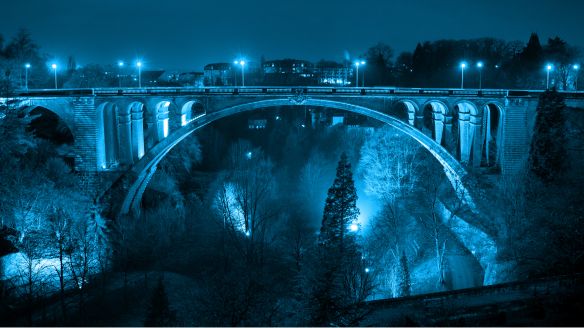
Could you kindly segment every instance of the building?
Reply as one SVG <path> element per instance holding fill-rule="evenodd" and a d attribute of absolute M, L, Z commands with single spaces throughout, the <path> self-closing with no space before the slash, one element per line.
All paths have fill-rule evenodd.
<path fill-rule="evenodd" d="M 204 69 L 204 80 L 203 82 L 205 86 L 232 86 L 234 81 L 234 65 L 231 63 L 213 63 L 205 66 Z"/>
<path fill-rule="evenodd" d="M 269 85 L 312 85 L 316 84 L 314 70 L 314 66 L 310 61 L 291 59 L 284 59 L 282 60 L 277 60 L 265 61 L 262 66 L 264 78 L 264 84 Z"/>
<path fill-rule="evenodd" d="M 318 63 L 315 71 L 317 79 L 319 85 L 330 86 L 350 86 L 352 81 L 354 77 L 354 71 L 352 65 L 345 65 L 335 62 L 323 61 Z"/>
<path fill-rule="evenodd" d="M 203 87 L 204 85 L 204 73 L 202 72 L 183 72 L 178 75 L 178 83 L 183 86 Z"/>

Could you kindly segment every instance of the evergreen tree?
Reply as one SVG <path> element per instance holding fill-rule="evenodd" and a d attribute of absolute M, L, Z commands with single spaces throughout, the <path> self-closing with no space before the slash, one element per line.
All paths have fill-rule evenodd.
<path fill-rule="evenodd" d="M 549 90 L 540 95 L 537 109 L 536 120 L 530 150 L 529 158 L 530 172 L 545 183 L 549 183 L 558 178 L 564 167 L 564 163 L 566 155 L 565 145 L 566 141 L 564 123 L 565 119 L 563 113 L 566 107 L 563 96 L 554 90 L 550 91 Z"/>
<path fill-rule="evenodd" d="M 336 172 L 336 177 L 331 187 L 329 188 L 325 205 L 320 234 L 320 244 L 325 248 L 329 250 L 335 250 L 341 253 L 345 253 L 350 247 L 354 247 L 355 243 L 355 233 L 349 234 L 350 228 L 356 221 L 359 214 L 359 210 L 356 205 L 357 197 L 356 191 L 352 174 L 351 165 L 348 161 L 345 153 L 343 151 Z"/>
<path fill-rule="evenodd" d="M 319 265 L 316 269 L 312 295 L 313 308 L 312 323 L 316 325 L 353 325 L 360 316 L 361 310 L 360 305 L 371 292 L 371 278 L 365 271 L 365 267 L 358 246 L 354 229 L 359 211 L 356 205 L 357 196 L 350 164 L 345 153 L 343 153 L 338 164 L 336 177 L 328 192 L 323 217 L 319 240 Z"/>
<path fill-rule="evenodd" d="M 158 279 L 158 284 L 153 293 L 151 299 L 147 317 L 144 322 L 144 326 L 151 327 L 162 327 L 175 326 L 177 325 L 174 311 L 171 311 L 168 299 L 163 282 L 162 277 Z"/>

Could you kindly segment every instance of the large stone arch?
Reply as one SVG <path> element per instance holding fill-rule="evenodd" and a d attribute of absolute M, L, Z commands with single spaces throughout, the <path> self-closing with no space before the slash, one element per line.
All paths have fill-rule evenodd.
<path fill-rule="evenodd" d="M 189 122 L 156 145 L 122 177 L 112 186 L 122 192 L 116 198 L 122 196 L 123 200 L 118 209 L 114 208 L 114 214 L 126 215 L 132 212 L 138 213 L 142 195 L 155 172 L 158 164 L 171 149 L 195 131 L 217 120 L 239 113 L 266 108 L 277 108 L 278 106 L 303 105 L 333 108 L 367 116 L 387 124 L 397 129 L 413 138 L 433 155 L 443 167 L 446 175 L 453 187 L 457 195 L 470 209 L 473 215 L 478 215 L 472 199 L 464 184 L 464 178 L 467 173 L 461 164 L 444 148 L 416 128 L 389 115 L 361 106 L 336 101 L 319 99 L 307 99 L 301 102 L 292 102 L 288 99 L 274 99 L 253 102 L 226 108 L 200 117 Z M 451 225 L 454 219 L 454 233 L 462 227 L 466 227 L 460 235 L 460 239 L 469 250 L 479 249 L 483 245 L 487 245 L 496 252 L 495 244 L 491 237 L 480 229 L 455 216 L 450 218 L 446 224 Z M 483 253 L 473 251 L 473 253 L 486 272 L 493 258 L 493 251 Z"/>
<path fill-rule="evenodd" d="M 413 138 L 431 153 L 442 165 L 447 176 L 455 189 L 468 205 L 475 208 L 470 196 L 463 187 L 462 181 L 467 173 L 457 160 L 445 149 L 417 129 L 389 115 L 361 106 L 336 101 L 319 99 L 307 99 L 300 103 L 292 102 L 288 99 L 273 99 L 253 102 L 226 108 L 200 117 L 189 122 L 184 126 L 170 135 L 152 148 L 147 154 L 136 163 L 126 175 L 132 180 L 128 192 L 120 209 L 120 214 L 128 213 L 131 209 L 139 207 L 142 193 L 151 177 L 154 173 L 158 164 L 172 148 L 196 130 L 212 122 L 235 114 L 263 108 L 294 105 L 303 105 L 334 108 L 360 114 L 383 122 L 407 134 Z"/>

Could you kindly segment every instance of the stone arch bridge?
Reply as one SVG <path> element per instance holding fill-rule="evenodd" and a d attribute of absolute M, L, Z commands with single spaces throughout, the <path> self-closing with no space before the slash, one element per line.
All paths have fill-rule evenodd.
<path fill-rule="evenodd" d="M 521 165 L 528 152 L 539 91 L 505 90 L 368 88 L 284 87 L 220 87 L 216 88 L 155 88 L 32 90 L 19 96 L 20 104 L 31 109 L 42 107 L 58 115 L 70 129 L 74 138 L 75 170 L 112 176 L 107 185 L 101 186 L 102 192 L 108 191 L 113 199 L 121 199 L 114 212 L 122 215 L 139 208 L 142 195 L 158 164 L 173 147 L 199 128 L 219 119 L 242 112 L 285 106 L 307 106 L 331 108 L 361 114 L 391 125 L 416 140 L 440 162 L 454 187 L 462 186 L 460 194 L 471 207 L 472 203 L 462 183 L 467 167 L 492 166 L 500 168 L 501 174 L 512 174 L 521 169 Z M 584 93 L 566 93 L 567 102 L 584 106 Z M 484 268 L 493 258 L 478 258 Z"/>

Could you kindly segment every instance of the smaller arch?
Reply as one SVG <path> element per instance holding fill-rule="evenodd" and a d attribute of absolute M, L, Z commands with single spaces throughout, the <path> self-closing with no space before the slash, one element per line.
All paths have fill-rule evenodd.
<path fill-rule="evenodd" d="M 446 117 L 449 112 L 448 106 L 444 102 L 437 100 L 430 100 L 423 104 L 422 108 L 423 124 L 422 126 L 428 131 L 430 136 L 438 143 L 443 146 L 445 145 L 445 137 L 444 128 Z"/>
<path fill-rule="evenodd" d="M 466 100 L 455 103 L 454 108 L 458 117 L 457 123 L 458 139 L 458 149 L 461 162 L 466 163 L 471 163 L 477 167 L 480 163 L 482 147 L 481 146 L 481 127 L 482 119 L 480 111 L 475 104 Z"/>
<path fill-rule="evenodd" d="M 190 122 L 201 116 L 205 114 L 205 110 L 203 104 L 198 101 L 192 100 L 187 102 L 181 107 L 180 118 L 180 126 L 184 126 Z"/>
<path fill-rule="evenodd" d="M 125 128 L 127 132 L 129 127 L 129 133 L 127 133 L 129 140 L 131 158 L 131 162 L 138 160 L 143 157 L 145 153 L 144 140 L 144 130 L 147 126 L 143 115 L 148 112 L 145 104 L 139 101 L 133 101 L 127 106 L 126 114 L 129 125 Z"/>
<path fill-rule="evenodd" d="M 105 102 L 97 107 L 97 166 L 98 170 L 106 170 L 118 167 L 120 159 L 119 148 L 120 147 L 119 140 L 118 117 L 119 109 L 117 105 L 109 102 Z"/>
<path fill-rule="evenodd" d="M 500 163 L 502 145 L 501 145 L 503 129 L 503 111 L 501 105 L 494 102 L 489 102 L 484 105 L 483 112 L 483 127 L 484 129 L 482 141 L 482 155 L 481 166 L 492 167 L 497 167 Z"/>
<path fill-rule="evenodd" d="M 407 99 L 401 99 L 403 100 L 398 100 L 392 109 L 392 114 L 396 117 L 402 121 L 407 123 L 413 127 L 415 123 L 416 115 L 419 111 L 419 107 L 414 101 Z"/>
<path fill-rule="evenodd" d="M 156 103 L 145 112 L 143 128 L 144 130 L 144 136 L 145 150 L 146 152 L 156 144 L 168 136 L 169 132 L 169 115 L 172 104 L 169 100 L 164 100 Z"/>

